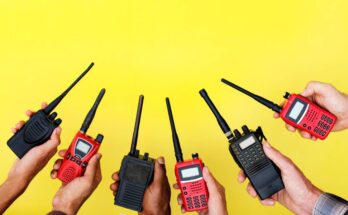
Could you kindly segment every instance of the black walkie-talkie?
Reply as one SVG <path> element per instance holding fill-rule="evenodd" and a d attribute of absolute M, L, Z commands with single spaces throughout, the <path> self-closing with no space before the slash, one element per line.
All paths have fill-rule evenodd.
<path fill-rule="evenodd" d="M 141 211 L 145 191 L 148 186 L 152 181 L 154 172 L 154 159 L 149 157 L 148 153 L 141 155 L 139 154 L 139 150 L 136 149 L 141 115 L 144 97 L 145 96 L 141 95 L 139 101 L 135 125 L 132 142 L 131 149 L 128 155 L 124 156 L 119 173 L 119 178 L 120 178 L 118 190 L 113 204 L 137 211 Z"/>
<path fill-rule="evenodd" d="M 248 127 L 245 124 L 242 128 L 243 133 L 241 133 L 236 129 L 232 132 L 230 128 L 213 103 L 204 89 L 201 89 L 200 93 L 214 114 L 219 124 L 230 144 L 229 147 L 230 152 L 235 161 L 244 172 L 250 181 L 261 200 L 268 198 L 284 188 L 279 169 L 265 154 L 262 145 L 263 140 L 266 139 L 262 131 L 261 127 L 258 127 L 256 131 L 250 131 Z"/>
<path fill-rule="evenodd" d="M 94 63 L 91 63 L 88 67 L 62 94 L 50 103 L 47 107 L 36 112 L 25 124 L 22 128 L 9 139 L 7 143 L 11 150 L 20 158 L 21 158 L 31 149 L 36 146 L 40 145 L 44 143 L 49 139 L 55 128 L 61 124 L 62 120 L 60 119 L 54 119 L 58 116 L 56 112 L 51 113 L 53 110 L 61 101 L 76 84 L 84 77 L 89 70 L 93 67 Z"/>

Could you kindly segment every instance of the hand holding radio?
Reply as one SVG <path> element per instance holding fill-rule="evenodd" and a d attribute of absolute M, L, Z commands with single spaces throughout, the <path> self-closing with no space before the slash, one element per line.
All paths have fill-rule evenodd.
<path fill-rule="evenodd" d="M 138 213 L 141 215 L 151 215 L 153 214 L 170 215 L 171 213 L 170 201 L 171 197 L 171 191 L 170 186 L 166 172 L 165 161 L 163 157 L 159 157 L 155 162 L 154 177 L 153 181 L 146 190 L 145 192 L 143 204 L 143 211 Z"/>
<path fill-rule="evenodd" d="M 31 181 L 44 167 L 57 151 L 57 148 L 60 143 L 60 138 L 61 128 L 57 127 L 52 134 L 48 141 L 41 145 L 34 148 L 29 152 L 21 159 L 16 159 L 8 175 L 7 179 L 0 187 L 0 214 L 2 214 L 26 189 Z M 13 133 L 15 133 L 23 127 L 25 123 L 24 121 L 19 121 L 12 130 Z M 31 111 L 27 111 L 26 114 L 30 118 L 34 113 Z M 45 102 L 42 106 L 43 109 L 46 105 Z"/>
<path fill-rule="evenodd" d="M 98 154 L 93 155 L 89 161 L 88 165 L 85 172 L 83 176 L 75 178 L 67 184 L 63 183 L 54 197 L 53 202 L 53 210 L 63 212 L 67 214 L 67 215 L 76 214 L 80 208 L 98 186 L 102 179 L 100 164 L 101 157 L 102 157 L 100 153 L 96 153 Z M 62 165 L 63 159 L 58 159 L 55 163 L 51 172 L 51 179 L 57 179 L 57 173 L 61 165 Z M 66 150 L 59 151 L 59 156 L 63 158 L 66 152 Z"/>
<path fill-rule="evenodd" d="M 305 97 L 311 101 L 317 104 L 326 109 L 338 117 L 335 125 L 331 131 L 339 131 L 348 128 L 348 95 L 345 94 L 337 90 L 333 85 L 325 83 L 313 81 L 308 83 L 304 91 L 301 95 Z M 316 138 L 312 136 L 307 132 L 302 131 L 300 132 L 303 137 L 309 139 L 311 138 L 315 140 Z M 287 124 L 286 126 L 289 131 L 295 132 L 296 128 L 292 126 Z M 274 113 L 275 118 L 279 118 L 279 113 Z"/>
<path fill-rule="evenodd" d="M 274 148 L 266 141 L 263 145 L 264 150 L 267 156 L 279 167 L 284 184 L 285 188 L 267 199 L 261 201 L 261 204 L 268 206 L 273 206 L 277 202 L 278 202 L 294 213 L 297 214 L 312 214 L 312 211 L 317 200 L 322 193 L 320 190 L 311 183 L 291 160 L 282 154 Z M 249 183 L 247 189 L 248 193 L 253 197 L 257 197 L 256 191 L 254 189 Z M 245 181 L 246 179 L 243 171 L 241 171 L 238 177 L 238 181 L 241 183 Z"/>
<path fill-rule="evenodd" d="M 203 177 L 207 185 L 208 190 L 209 194 L 208 206 L 208 210 L 201 211 L 197 214 L 202 215 L 213 215 L 217 214 L 222 215 L 226 215 L 228 214 L 226 201 L 225 190 L 223 186 L 216 180 L 207 167 L 203 167 Z M 183 201 L 181 195 L 182 194 L 179 194 L 177 199 L 178 203 L 182 208 L 182 212 L 185 213 L 185 209 L 183 205 Z M 174 184 L 174 189 L 178 189 L 179 190 L 180 188 L 178 184 Z"/>
<path fill-rule="evenodd" d="M 166 173 L 165 161 L 163 157 L 159 157 L 155 162 L 154 171 L 154 178 L 152 182 L 145 191 L 143 203 L 143 211 L 139 212 L 139 215 L 149 215 L 156 214 L 171 215 L 170 201 L 171 193 L 169 182 Z M 119 187 L 119 182 L 120 180 L 118 171 L 111 176 L 114 181 L 115 182 L 109 186 L 115 197 Z"/>

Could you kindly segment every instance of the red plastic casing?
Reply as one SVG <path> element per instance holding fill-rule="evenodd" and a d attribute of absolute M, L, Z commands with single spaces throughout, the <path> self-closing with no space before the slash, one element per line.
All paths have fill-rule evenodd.
<path fill-rule="evenodd" d="M 75 136 L 69 148 L 66 152 L 62 163 L 57 176 L 63 183 L 68 183 L 74 179 L 83 175 L 89 161 L 93 155 L 97 153 L 100 146 L 100 144 L 90 137 L 79 131 Z M 90 147 L 87 153 L 82 153 L 75 148 L 80 140 L 85 144 L 89 145 Z M 82 154 L 86 154 L 83 157 Z"/>
<path fill-rule="evenodd" d="M 325 139 L 328 135 L 334 126 L 337 119 L 337 117 L 331 113 L 324 109 L 316 105 L 306 98 L 300 95 L 296 94 L 291 94 L 288 99 L 281 112 L 280 111 L 280 116 L 286 123 L 291 125 L 301 130 L 303 130 L 320 139 Z M 299 114 L 295 114 L 296 118 L 294 120 L 291 116 L 292 111 L 297 104 L 297 108 L 302 108 Z M 296 110 L 293 111 L 296 112 Z"/>
<path fill-rule="evenodd" d="M 199 211 L 208 209 L 208 190 L 205 182 L 203 178 L 203 169 L 204 165 L 201 159 L 197 158 L 198 159 L 187 160 L 189 161 L 180 162 L 175 165 L 175 171 L 176 179 L 181 191 L 181 195 L 183 202 L 184 207 L 186 212 Z M 196 168 L 194 167 L 199 167 L 199 176 L 192 179 L 186 180 L 182 179 L 180 171 L 191 168 Z"/>

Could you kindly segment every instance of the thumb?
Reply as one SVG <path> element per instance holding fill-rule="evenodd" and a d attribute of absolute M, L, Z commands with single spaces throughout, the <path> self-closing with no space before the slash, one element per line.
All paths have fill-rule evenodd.
<path fill-rule="evenodd" d="M 267 157 L 273 161 L 280 169 L 283 172 L 288 169 L 291 165 L 292 163 L 289 158 L 288 158 L 282 154 L 276 149 L 271 146 L 266 140 L 264 144 L 263 143 L 263 148 Z"/>
<path fill-rule="evenodd" d="M 100 166 L 100 163 L 101 155 L 102 154 L 98 153 L 94 155 L 93 156 L 88 163 L 84 176 L 88 178 L 91 181 L 93 181 L 95 177 Z"/>
<path fill-rule="evenodd" d="M 208 190 L 209 193 L 212 194 L 216 193 L 218 192 L 218 188 L 217 183 L 214 177 L 210 172 L 208 168 L 209 167 L 204 167 L 203 170 L 203 177 L 206 183 Z"/>
<path fill-rule="evenodd" d="M 55 128 L 50 138 L 47 142 L 42 145 L 42 149 L 44 153 L 48 153 L 57 148 L 60 143 L 60 139 L 61 129 L 62 128 L 58 127 L 56 128 Z"/>
<path fill-rule="evenodd" d="M 160 157 L 156 160 L 155 164 L 154 175 L 154 182 L 157 183 L 161 182 L 166 176 L 165 160 L 164 157 Z"/>

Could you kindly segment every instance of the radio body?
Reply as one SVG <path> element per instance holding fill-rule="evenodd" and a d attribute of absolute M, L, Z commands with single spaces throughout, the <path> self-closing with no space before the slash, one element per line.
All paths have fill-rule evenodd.
<path fill-rule="evenodd" d="M 280 106 L 262 97 L 252 93 L 237 85 L 225 79 L 220 80 L 226 84 L 239 91 L 245 94 L 267 107 L 280 114 L 280 116 L 285 122 L 298 129 L 305 131 L 309 133 L 313 136 L 323 140 L 328 136 L 335 124 L 337 117 L 323 108 L 315 104 L 308 99 L 300 95 L 296 94 L 291 94 L 287 92 L 283 97 L 288 100 L 282 108 Z"/>
<path fill-rule="evenodd" d="M 115 204 L 129 209 L 137 211 L 141 211 L 143 202 L 144 195 L 147 188 L 153 179 L 154 169 L 154 159 L 149 157 L 147 153 L 144 154 L 144 156 L 140 155 L 138 150 L 135 156 L 128 155 L 123 158 L 119 174 L 120 181 L 117 193 L 115 199 Z"/>
<path fill-rule="evenodd" d="M 93 67 L 94 63 L 91 63 L 87 69 L 66 89 L 63 93 L 54 100 L 45 108 L 34 113 L 21 129 L 17 132 L 8 140 L 7 144 L 12 151 L 16 154 L 18 158 L 22 158 L 28 151 L 35 147 L 44 143 L 49 140 L 55 128 L 61 124 L 62 120 L 60 119 L 54 119 L 58 116 L 56 112 L 51 113 L 54 109 L 63 99 L 69 92 L 89 71 Z"/>
<path fill-rule="evenodd" d="M 65 154 L 63 161 L 58 171 L 57 177 L 64 183 L 68 183 L 74 179 L 83 175 L 85 171 L 89 161 L 98 151 L 101 144 L 104 138 L 102 134 L 97 135 L 96 139 L 93 139 L 89 136 L 86 133 L 89 127 L 93 120 L 98 107 L 105 93 L 105 89 L 102 89 L 99 94 L 94 104 L 91 109 L 88 113 L 85 119 L 79 132 L 78 131 L 73 140 Z"/>
<path fill-rule="evenodd" d="M 96 139 L 90 137 L 79 131 L 75 136 L 69 148 L 65 153 L 63 162 L 59 170 L 57 176 L 62 182 L 67 183 L 78 177 L 83 175 L 85 171 L 89 161 L 93 155 L 94 155 L 98 152 L 100 145 L 102 141 L 102 136 L 98 135 Z"/>
<path fill-rule="evenodd" d="M 176 179 L 181 191 L 181 196 L 184 203 L 185 211 L 189 212 L 194 211 L 200 210 L 204 210 L 208 208 L 208 196 L 207 187 L 205 182 L 203 178 L 203 174 L 202 172 L 204 165 L 201 159 L 198 158 L 198 154 L 194 155 L 192 160 L 182 162 L 178 162 L 175 166 L 175 171 Z"/>
<path fill-rule="evenodd" d="M 266 156 L 263 149 L 262 142 L 265 137 L 260 126 L 255 132 L 248 129 L 247 126 L 243 126 L 243 132 L 245 133 L 241 134 L 235 130 L 235 136 L 229 139 L 230 144 L 229 149 L 231 154 L 238 166 L 242 169 L 257 193 L 261 200 L 263 200 L 270 197 L 274 194 L 283 189 L 284 189 L 284 185 L 281 176 L 279 168 Z"/>
<path fill-rule="evenodd" d="M 219 125 L 229 142 L 229 150 L 233 158 L 240 168 L 242 169 L 257 193 L 261 200 L 271 197 L 271 196 L 284 188 L 284 186 L 279 169 L 265 154 L 262 145 L 263 140 L 266 139 L 260 126 L 256 131 L 250 131 L 246 124 L 242 128 L 242 133 L 236 129 L 232 132 L 230 128 L 204 89 L 199 92 L 204 99 L 216 118 Z"/>
<path fill-rule="evenodd" d="M 289 99 L 283 107 L 280 113 L 280 117 L 287 123 L 301 130 L 303 130 L 309 133 L 313 136 L 317 137 L 321 139 L 325 139 L 328 135 L 334 126 L 337 119 L 337 117 L 331 113 L 322 108 L 321 108 L 314 104 L 306 98 L 300 95 L 286 93 L 285 98 Z"/>
<path fill-rule="evenodd" d="M 208 209 L 208 199 L 209 195 L 206 183 L 204 180 L 202 171 L 203 171 L 204 164 L 197 154 L 192 154 L 192 160 L 184 161 L 180 143 L 176 130 L 174 119 L 169 98 L 166 98 L 166 102 L 170 123 L 171 127 L 174 150 L 177 163 L 175 166 L 175 173 L 178 186 L 179 185 L 184 208 L 186 212 L 200 211 Z"/>
<path fill-rule="evenodd" d="M 114 204 L 133 210 L 140 212 L 142 209 L 143 199 L 147 188 L 153 180 L 154 170 L 154 159 L 149 157 L 149 154 L 140 155 L 139 150 L 136 149 L 142 110 L 144 98 L 143 94 L 139 98 L 136 120 L 132 140 L 131 149 L 128 155 L 124 156 L 119 173 L 119 185 L 118 190 L 114 199 Z"/>

